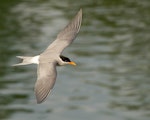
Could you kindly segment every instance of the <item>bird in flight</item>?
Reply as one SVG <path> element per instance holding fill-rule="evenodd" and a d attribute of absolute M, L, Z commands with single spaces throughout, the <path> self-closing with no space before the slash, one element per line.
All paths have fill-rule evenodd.
<path fill-rule="evenodd" d="M 35 84 L 35 88 L 34 89 L 37 102 L 39 104 L 45 101 L 45 100 L 52 89 L 55 83 L 57 75 L 56 66 L 60 66 L 69 64 L 72 65 L 76 65 L 76 63 L 72 61 L 67 57 L 63 56 L 62 53 L 65 48 L 71 44 L 76 37 L 78 32 L 79 32 L 82 20 L 82 10 L 81 8 L 77 14 L 67 26 L 58 34 L 56 38 L 48 47 L 44 52 L 39 55 L 33 56 L 15 56 L 22 59 L 22 62 L 18 64 L 14 64 L 13 66 L 17 66 L 31 64 L 36 64 L 38 65 L 37 72 L 37 80 Z"/>

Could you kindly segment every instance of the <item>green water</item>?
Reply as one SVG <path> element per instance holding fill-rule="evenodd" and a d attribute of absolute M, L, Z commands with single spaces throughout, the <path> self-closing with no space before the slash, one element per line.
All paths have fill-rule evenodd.
<path fill-rule="evenodd" d="M 132 120 L 149 120 L 150 116 L 150 53 L 150 0 L 75 0 L 65 0 L 61 1 L 57 0 L 35 0 L 31 1 L 21 0 L 1 0 L 0 3 L 0 83 L 0 120 L 60 120 Z M 16 55 L 36 55 L 40 53 L 55 39 L 57 34 L 72 18 L 80 8 L 83 8 L 83 20 L 80 32 L 73 44 L 64 51 L 64 55 L 72 59 L 78 64 L 77 67 L 67 66 L 59 67 L 57 81 L 51 94 L 43 104 L 37 105 L 35 100 L 34 91 L 34 86 L 36 79 L 36 66 L 34 65 L 18 67 L 11 67 L 11 65 L 18 62 Z"/>

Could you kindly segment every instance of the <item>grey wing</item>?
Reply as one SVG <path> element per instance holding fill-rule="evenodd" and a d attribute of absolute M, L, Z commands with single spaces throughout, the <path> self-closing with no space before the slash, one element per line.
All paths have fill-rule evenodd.
<path fill-rule="evenodd" d="M 61 53 L 64 49 L 65 48 L 72 43 L 80 29 L 81 24 L 82 20 L 82 9 L 80 9 L 80 10 L 71 22 L 58 34 L 56 40 L 50 45 L 48 47 L 44 52 L 48 52 L 49 50 L 51 51 L 53 50 L 57 53 Z"/>
<path fill-rule="evenodd" d="M 37 101 L 37 103 L 42 103 L 46 98 L 50 92 L 53 87 L 55 83 L 57 74 L 56 67 L 53 63 L 40 63 L 38 67 L 38 76 L 35 86 L 35 93 Z"/>

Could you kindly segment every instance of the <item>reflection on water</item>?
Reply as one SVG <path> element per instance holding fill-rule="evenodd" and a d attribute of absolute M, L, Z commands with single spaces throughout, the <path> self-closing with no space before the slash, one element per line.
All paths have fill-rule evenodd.
<path fill-rule="evenodd" d="M 150 51 L 150 36 L 149 32 L 150 18 L 149 14 L 150 8 L 150 4 L 149 0 L 132 0 L 120 1 L 116 0 L 110 1 L 103 0 L 95 1 L 88 0 L 85 2 L 77 0 L 78 1 L 66 0 L 62 1 L 54 0 L 38 1 L 36 0 L 31 2 L 15 0 L 10 2 L 4 1 L 0 3 L 1 12 L 0 21 L 0 52 L 1 56 L 0 63 L 0 119 L 23 120 L 29 119 L 36 120 L 45 119 L 43 120 L 55 119 L 70 120 L 77 119 L 81 120 L 88 119 L 93 119 L 97 120 L 101 119 L 116 120 L 148 120 L 150 115 L 149 113 L 150 107 L 150 98 L 149 94 L 150 88 L 150 83 L 149 79 L 150 63 L 149 65 L 150 56 L 148 52 Z M 46 102 L 40 105 L 37 105 L 35 99 L 33 90 L 36 79 L 36 66 L 33 65 L 13 68 L 9 66 L 17 62 L 16 55 L 34 55 L 38 54 L 44 50 L 52 40 L 54 40 L 57 34 L 75 14 L 82 6 L 84 15 L 83 22 L 79 35 L 73 44 L 69 48 L 64 51 L 64 54 L 77 62 L 78 66 L 74 67 L 67 66 L 58 68 L 58 76 L 56 84 L 52 93 L 48 98 Z"/>

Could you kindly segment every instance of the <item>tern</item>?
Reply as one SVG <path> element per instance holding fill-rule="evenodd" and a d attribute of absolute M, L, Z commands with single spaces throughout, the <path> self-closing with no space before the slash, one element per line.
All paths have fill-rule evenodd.
<path fill-rule="evenodd" d="M 37 102 L 39 104 L 45 101 L 48 95 L 51 91 L 55 83 L 57 75 L 56 66 L 60 66 L 69 64 L 72 65 L 76 65 L 76 63 L 72 61 L 67 57 L 63 56 L 62 53 L 65 48 L 71 44 L 76 37 L 78 32 L 79 32 L 82 20 L 82 10 L 81 8 L 77 14 L 67 26 L 58 34 L 56 38 L 48 47 L 44 52 L 38 55 L 32 57 L 26 56 L 16 56 L 16 57 L 21 59 L 22 61 L 22 62 L 18 64 L 14 64 L 13 66 L 17 66 L 31 64 L 36 64 L 38 65 L 37 70 L 37 81 L 36 81 L 34 89 Z"/>

